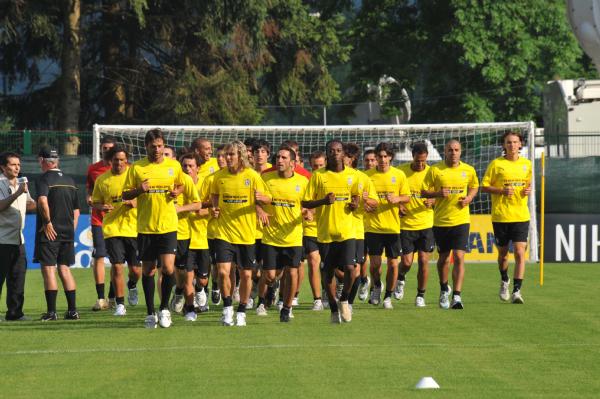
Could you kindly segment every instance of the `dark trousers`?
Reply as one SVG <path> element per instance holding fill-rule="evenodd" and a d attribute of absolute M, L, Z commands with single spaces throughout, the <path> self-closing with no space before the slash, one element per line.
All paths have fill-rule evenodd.
<path fill-rule="evenodd" d="M 24 245 L 20 245 L 0 244 L 0 282 L 6 281 L 6 303 L 7 307 L 6 320 L 13 320 L 18 319 L 24 315 L 22 310 L 24 301 L 24 294 L 25 278 L 27 267 L 26 262 L 25 249 Z"/>

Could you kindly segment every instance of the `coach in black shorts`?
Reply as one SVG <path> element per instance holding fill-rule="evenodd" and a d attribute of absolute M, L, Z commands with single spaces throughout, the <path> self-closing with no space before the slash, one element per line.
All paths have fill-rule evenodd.
<path fill-rule="evenodd" d="M 79 208 L 77 196 L 77 189 L 72 178 L 65 175 L 58 167 L 58 152 L 51 148 L 43 148 L 38 155 L 38 160 L 43 173 L 37 183 L 37 202 L 38 212 L 36 222 L 35 260 L 41 264 L 47 307 L 47 313 L 43 314 L 41 320 L 46 321 L 57 320 L 56 308 L 57 284 L 55 273 L 56 269 L 62 282 L 68 305 L 68 310 L 65 315 L 65 319 L 80 319 L 76 307 L 76 283 L 68 267 L 75 262 L 74 253 L 74 236 L 79 214 Z"/>

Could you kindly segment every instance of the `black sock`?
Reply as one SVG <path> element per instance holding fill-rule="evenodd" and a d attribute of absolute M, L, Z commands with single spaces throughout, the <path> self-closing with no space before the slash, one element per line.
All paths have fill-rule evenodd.
<path fill-rule="evenodd" d="M 262 304 L 264 305 L 265 304 L 265 300 L 264 297 L 259 297 L 258 301 L 258 305 L 256 306 L 260 306 Z"/>
<path fill-rule="evenodd" d="M 194 312 L 195 310 L 193 303 L 192 305 L 185 305 L 184 308 L 184 312 L 187 313 Z"/>
<path fill-rule="evenodd" d="M 299 291 L 296 291 L 294 295 L 295 298 L 298 298 L 299 294 Z"/>
<path fill-rule="evenodd" d="M 447 281 L 443 283 L 440 283 L 440 290 L 444 292 L 447 292 L 449 290 L 448 283 Z"/>
<path fill-rule="evenodd" d="M 281 314 L 285 315 L 289 315 L 290 312 L 290 308 L 286 306 L 283 306 L 281 310 Z"/>
<path fill-rule="evenodd" d="M 142 275 L 142 283 L 145 299 L 147 310 L 147 314 L 150 315 L 155 313 L 154 301 L 155 285 L 155 281 L 153 276 Z"/>
<path fill-rule="evenodd" d="M 330 302 L 330 307 L 331 313 L 339 312 L 338 311 L 338 306 L 337 301 L 332 301 L 334 302 Z"/>
<path fill-rule="evenodd" d="M 108 297 L 109 299 L 114 298 L 115 298 L 115 295 L 114 284 L 111 282 L 109 286 L 109 290 Z"/>
<path fill-rule="evenodd" d="M 218 290 L 218 284 L 217 282 L 213 280 L 212 283 L 212 285 L 211 286 L 213 291 Z"/>
<path fill-rule="evenodd" d="M 226 296 L 228 297 L 223 297 L 223 306 L 225 307 L 232 306 L 233 301 L 231 296 Z"/>
<path fill-rule="evenodd" d="M 508 282 L 509 280 L 508 274 L 508 270 L 501 270 L 500 272 L 501 276 L 501 280 L 504 282 Z"/>
<path fill-rule="evenodd" d="M 520 290 L 522 285 L 523 279 L 516 279 L 515 277 L 514 282 L 513 289 L 513 293 Z"/>
<path fill-rule="evenodd" d="M 116 297 L 116 302 L 118 306 L 119 304 L 124 305 L 124 297 Z"/>
<path fill-rule="evenodd" d="M 454 290 L 453 292 L 453 296 L 457 295 L 459 296 L 461 295 L 461 291 L 458 291 Z"/>
<path fill-rule="evenodd" d="M 132 289 L 136 288 L 137 284 L 137 281 L 133 280 L 128 280 L 127 285 L 128 289 Z"/>
<path fill-rule="evenodd" d="M 105 284 L 103 283 L 99 284 L 96 284 L 96 288 L 97 296 L 98 299 L 104 299 L 105 297 Z"/>
<path fill-rule="evenodd" d="M 426 290 L 418 290 L 417 295 L 417 297 L 424 297 L 425 291 Z"/>
<path fill-rule="evenodd" d="M 400 281 L 405 281 L 405 274 L 403 274 L 399 273 L 398 276 L 397 280 Z"/>
<path fill-rule="evenodd" d="M 57 290 L 45 290 L 45 294 L 47 306 L 47 309 L 48 313 L 55 313 L 56 311 L 56 306 Z"/>
<path fill-rule="evenodd" d="M 69 311 L 76 311 L 76 292 L 77 291 L 73 290 L 68 291 L 64 290 L 67 302 L 68 310 Z"/>
<path fill-rule="evenodd" d="M 202 290 L 208 295 L 208 286 L 206 285 L 204 286 L 202 286 Z"/>
<path fill-rule="evenodd" d="M 239 313 L 245 313 L 246 311 L 246 304 L 240 302 L 238 306 L 237 311 Z"/>
<path fill-rule="evenodd" d="M 382 287 L 382 283 L 381 280 L 377 280 L 379 281 L 375 281 L 374 284 L 375 287 L 380 288 Z"/>
<path fill-rule="evenodd" d="M 355 300 L 359 287 L 360 283 L 359 280 L 361 279 L 356 279 L 353 284 L 349 294 L 348 300 L 349 304 L 353 304 L 354 300 Z M 343 297 L 343 292 L 342 295 Z"/>
<path fill-rule="evenodd" d="M 162 296 L 160 306 L 160 310 L 168 309 L 168 305 L 172 289 L 175 284 L 175 277 L 173 272 L 171 275 L 163 274 L 163 277 L 161 286 L 161 290 Z"/>
<path fill-rule="evenodd" d="M 202 291 L 204 287 L 203 287 L 199 281 L 197 281 L 194 287 L 196 292 L 198 292 Z"/>
<path fill-rule="evenodd" d="M 368 280 L 368 277 L 366 276 L 364 277 L 360 277 L 360 283 L 363 284 L 367 284 Z"/>
<path fill-rule="evenodd" d="M 314 297 L 315 302 L 317 300 L 322 300 L 321 296 L 316 296 L 318 297 Z"/>
<path fill-rule="evenodd" d="M 387 298 L 391 298 L 392 292 L 393 291 L 386 290 L 384 296 L 384 301 Z"/>
<path fill-rule="evenodd" d="M 178 295 L 183 295 L 183 287 L 179 288 L 181 287 L 176 287 L 175 290 L 175 294 Z"/>

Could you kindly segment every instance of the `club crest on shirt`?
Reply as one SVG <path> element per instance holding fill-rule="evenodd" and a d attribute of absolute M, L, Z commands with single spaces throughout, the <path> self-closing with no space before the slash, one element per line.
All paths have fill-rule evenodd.
<path fill-rule="evenodd" d="M 392 183 L 396 183 L 396 177 L 394 176 L 392 176 L 391 181 Z"/>
<path fill-rule="evenodd" d="M 298 185 L 295 186 L 295 191 L 298 192 L 300 191 L 300 186 Z"/>
<path fill-rule="evenodd" d="M 348 177 L 347 182 L 348 185 L 352 185 L 352 177 Z"/>
<path fill-rule="evenodd" d="M 524 173 L 525 172 L 527 171 L 527 165 L 523 165 L 522 168 Z"/>
<path fill-rule="evenodd" d="M 168 171 L 169 176 L 173 176 L 174 174 L 174 170 L 171 168 L 169 168 Z"/>
<path fill-rule="evenodd" d="M 215 169 L 214 171 L 214 167 L 210 167 L 209 170 L 209 171 L 211 174 L 214 173 Z"/>
<path fill-rule="evenodd" d="M 465 171 L 461 171 L 463 172 L 461 173 L 463 178 L 466 178 L 467 176 Z"/>
<path fill-rule="evenodd" d="M 247 187 L 251 186 L 250 185 L 250 179 L 245 179 L 244 181 L 244 185 Z"/>

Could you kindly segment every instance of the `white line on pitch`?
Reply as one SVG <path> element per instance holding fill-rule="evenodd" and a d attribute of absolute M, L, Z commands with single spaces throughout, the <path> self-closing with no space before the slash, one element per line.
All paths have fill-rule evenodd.
<path fill-rule="evenodd" d="M 70 354 L 100 353 L 156 352 L 185 351 L 220 350 L 254 350 L 258 349 L 273 350 L 281 349 L 336 348 L 340 349 L 349 348 L 366 348 L 385 347 L 390 348 L 400 346 L 391 344 L 286 344 L 266 344 L 264 345 L 238 345 L 216 346 L 190 346 L 123 348 L 92 348 L 70 349 L 34 349 L 28 350 L 6 351 L 0 352 L 0 356 L 31 355 L 47 354 L 51 355 Z M 587 347 L 600 347 L 600 343 L 547 343 L 517 344 L 513 343 L 509 344 L 460 344 L 462 345 L 439 343 L 425 343 L 421 344 L 402 344 L 401 347 L 405 349 L 413 348 L 418 349 L 437 348 L 446 347 L 454 349 L 458 348 L 469 349 L 482 349 L 530 347 L 537 347 L 549 349 L 556 348 Z"/>

